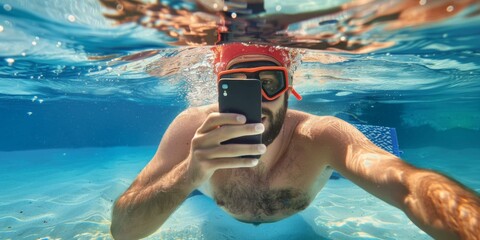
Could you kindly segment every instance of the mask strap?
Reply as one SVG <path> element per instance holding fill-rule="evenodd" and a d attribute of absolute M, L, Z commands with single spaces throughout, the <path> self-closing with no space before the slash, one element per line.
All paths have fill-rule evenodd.
<path fill-rule="evenodd" d="M 300 101 L 301 99 L 302 101 L 302 97 L 292 86 L 288 87 L 291 89 L 291 93 L 296 97 L 296 99 Z"/>

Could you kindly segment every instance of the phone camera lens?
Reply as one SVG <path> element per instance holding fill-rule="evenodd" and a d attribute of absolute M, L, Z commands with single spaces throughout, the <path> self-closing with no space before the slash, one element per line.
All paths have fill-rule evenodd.
<path fill-rule="evenodd" d="M 228 89 L 228 84 L 224 83 L 223 85 L 222 83 L 222 89 L 224 90 Z"/>

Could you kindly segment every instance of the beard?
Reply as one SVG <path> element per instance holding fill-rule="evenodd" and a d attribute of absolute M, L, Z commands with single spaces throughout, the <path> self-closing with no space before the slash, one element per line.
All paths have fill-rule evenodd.
<path fill-rule="evenodd" d="M 285 118 L 287 110 L 288 104 L 288 96 L 287 91 L 285 94 L 283 106 L 279 109 L 279 111 L 274 114 L 273 112 L 268 109 L 266 109 L 262 108 L 262 113 L 267 116 L 268 122 L 268 126 L 269 126 L 264 132 L 262 135 L 262 143 L 266 145 L 267 146 L 271 144 L 273 142 L 280 132 L 282 128 Z"/>

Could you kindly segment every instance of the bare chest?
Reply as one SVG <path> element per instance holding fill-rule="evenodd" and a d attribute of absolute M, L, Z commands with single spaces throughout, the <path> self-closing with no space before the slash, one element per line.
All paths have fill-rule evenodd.
<path fill-rule="evenodd" d="M 301 154 L 285 154 L 283 159 L 279 159 L 276 163 L 276 166 L 272 167 L 268 170 L 260 169 L 263 167 L 237 169 L 217 171 L 211 179 L 210 182 L 212 197 L 220 207 L 238 219 L 250 222 L 267 222 L 282 219 L 298 212 L 306 208 L 314 198 L 328 178 L 322 180 L 318 177 L 322 175 L 320 166 L 311 166 L 307 161 L 308 156 Z"/>
<path fill-rule="evenodd" d="M 277 186 L 272 185 L 270 181 L 261 176 L 248 172 L 240 172 L 236 171 L 235 176 L 228 179 L 224 177 L 223 181 L 212 181 L 213 198 L 218 205 L 235 217 L 242 220 L 252 222 L 264 222 L 273 221 L 273 219 L 282 218 L 293 214 L 306 208 L 309 204 L 311 200 L 310 195 L 306 190 L 300 187 L 291 185 Z M 238 176 L 243 174 L 243 177 Z"/>

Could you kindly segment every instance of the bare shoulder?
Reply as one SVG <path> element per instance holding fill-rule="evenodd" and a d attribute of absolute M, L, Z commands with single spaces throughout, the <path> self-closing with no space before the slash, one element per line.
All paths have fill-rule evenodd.
<path fill-rule="evenodd" d="M 189 108 L 181 112 L 171 123 L 165 132 L 155 154 L 151 160 L 138 176 L 132 185 L 133 188 L 145 186 L 147 184 L 153 179 L 155 179 L 172 170 L 174 166 L 175 166 L 187 158 L 190 150 L 191 141 L 196 132 L 196 131 L 210 113 L 215 111 L 219 108 L 215 105 L 208 105 L 206 106 Z"/>
<path fill-rule="evenodd" d="M 324 152 L 325 151 L 334 151 L 338 153 L 344 151 L 347 146 L 351 145 L 362 146 L 370 149 L 374 148 L 374 146 L 363 133 L 362 133 L 355 127 L 349 123 L 343 120 L 333 116 L 319 116 L 299 111 L 291 111 L 291 116 L 297 121 L 294 133 L 296 137 L 295 139 L 304 145 L 309 146 L 318 154 L 318 151 Z"/>
<path fill-rule="evenodd" d="M 171 123 L 175 123 L 177 121 L 188 121 L 193 123 L 194 122 L 203 122 L 204 120 L 210 113 L 218 111 L 218 106 L 217 104 L 213 104 L 211 105 L 202 106 L 196 107 L 191 107 L 186 109 L 177 116 L 177 118 Z"/>
<path fill-rule="evenodd" d="M 196 107 L 192 107 L 185 110 L 178 115 L 172 122 L 166 131 L 161 141 L 159 148 L 159 152 L 162 152 L 163 149 L 165 153 L 166 152 L 171 152 L 172 144 L 184 143 L 188 145 L 197 130 L 205 120 L 210 113 L 217 111 L 218 108 L 217 105 L 208 105 L 206 106 Z"/>
<path fill-rule="evenodd" d="M 289 110 L 288 115 L 294 123 L 296 127 L 295 132 L 300 135 L 313 139 L 318 137 L 332 134 L 332 132 L 344 131 L 353 126 L 346 122 L 336 117 L 332 116 L 320 116 L 300 111 L 294 110 Z"/>
<path fill-rule="evenodd" d="M 205 106 L 188 108 L 179 114 L 177 116 L 171 123 L 165 132 L 161 140 L 157 150 L 152 159 L 142 173 L 144 175 L 149 176 L 160 175 L 172 169 L 176 165 L 187 158 L 189 154 L 192 139 L 194 136 L 197 130 L 205 120 L 210 113 L 217 111 L 218 107 L 215 105 L 209 105 Z"/>

